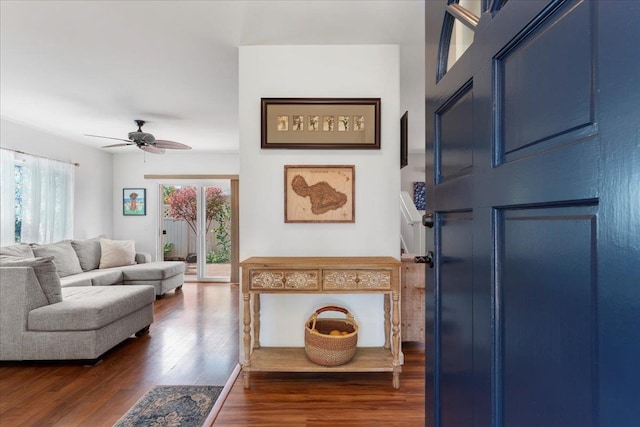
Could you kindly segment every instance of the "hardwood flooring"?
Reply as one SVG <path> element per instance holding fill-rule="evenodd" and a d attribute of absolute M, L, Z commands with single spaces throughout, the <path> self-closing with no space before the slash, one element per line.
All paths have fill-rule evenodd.
<path fill-rule="evenodd" d="M 0 362 L 0 426 L 111 426 L 154 384 L 224 384 L 238 362 L 238 285 L 212 283 L 186 283 L 181 292 L 170 292 L 161 300 L 155 301 L 155 319 L 149 335 L 138 338 L 130 338 L 106 354 L 100 364 L 89 368 L 72 362 Z M 408 427 L 425 425 L 424 402 L 424 345 L 404 342 L 405 364 L 400 378 L 401 388 L 397 390 L 391 388 L 391 373 L 343 374 L 311 374 L 251 373 L 251 389 L 243 389 L 242 374 L 239 375 L 215 421 L 214 426 L 328 426 L 336 424 L 346 426 L 395 426 Z"/>
<path fill-rule="evenodd" d="M 393 389 L 391 383 L 392 373 L 329 373 L 316 374 L 251 372 L 251 389 L 244 389 L 240 373 L 215 421 L 215 426 L 274 426 L 299 426 L 314 427 L 327 426 L 372 427 L 379 426 L 416 427 L 425 425 L 424 405 L 425 401 L 424 376 L 424 344 L 403 343 L 405 362 L 400 379 L 400 390 Z"/>
<path fill-rule="evenodd" d="M 180 292 L 170 292 L 162 299 L 155 302 L 153 323 L 149 334 L 140 338 L 130 338 L 104 355 L 102 362 L 90 368 L 73 362 L 40 362 L 0 363 L 0 427 L 51 426 L 111 426 L 141 397 L 154 385 L 179 385 L 201 384 L 224 385 L 238 361 L 238 285 L 203 283 L 186 283 Z"/>

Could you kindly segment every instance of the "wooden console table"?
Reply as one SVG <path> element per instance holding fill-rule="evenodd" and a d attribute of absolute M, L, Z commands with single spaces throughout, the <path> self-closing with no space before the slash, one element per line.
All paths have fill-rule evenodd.
<path fill-rule="evenodd" d="M 242 367 L 245 388 L 250 388 L 250 371 L 289 372 L 393 372 L 392 386 L 399 389 L 399 375 L 401 371 L 400 301 L 400 278 L 401 262 L 393 257 L 251 257 L 240 263 L 242 269 L 241 288 L 244 305 L 243 322 L 243 337 L 245 357 Z M 344 365 L 329 367 L 316 364 L 308 360 L 303 347 L 261 347 L 260 342 L 260 293 L 327 293 L 384 293 L 384 315 L 385 343 L 383 348 L 359 347 L 353 359 Z"/>

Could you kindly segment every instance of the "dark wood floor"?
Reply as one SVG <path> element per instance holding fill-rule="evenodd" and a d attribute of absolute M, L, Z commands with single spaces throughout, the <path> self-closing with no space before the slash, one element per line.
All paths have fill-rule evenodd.
<path fill-rule="evenodd" d="M 199 384 L 224 385 L 238 361 L 238 285 L 187 283 L 180 292 L 168 292 L 164 298 L 155 302 L 154 319 L 149 335 L 138 338 L 130 338 L 106 354 L 100 364 L 86 368 L 82 364 L 65 362 L 43 362 L 0 363 L 0 427 L 25 426 L 111 426 L 141 397 L 154 385 L 181 385 Z"/>
<path fill-rule="evenodd" d="M 301 426 L 312 427 L 327 426 L 372 427 L 379 426 L 416 427 L 425 425 L 424 401 L 424 344 L 404 343 L 405 364 L 400 378 L 401 386 L 398 390 L 393 389 L 391 383 L 391 373 L 347 373 L 315 374 L 251 373 L 251 389 L 243 389 L 241 373 L 236 381 L 215 421 L 215 426 Z"/>
<path fill-rule="evenodd" d="M 0 363 L 0 426 L 111 426 L 152 386 L 162 384 L 203 384 L 224 385 L 238 362 L 238 286 L 225 284 L 185 283 L 182 292 L 171 292 L 155 303 L 155 318 L 150 334 L 141 338 L 131 338 L 107 353 L 100 364 L 90 367 L 68 362 L 45 362 Z M 215 422 L 215 426 L 327 426 L 335 424 L 347 426 L 398 426 L 407 427 L 424 425 L 424 346 L 404 343 L 405 362 L 399 391 L 391 388 L 391 373 L 353 374 L 306 374 L 252 373 L 250 390 L 243 389 L 241 373 L 233 386 Z"/>

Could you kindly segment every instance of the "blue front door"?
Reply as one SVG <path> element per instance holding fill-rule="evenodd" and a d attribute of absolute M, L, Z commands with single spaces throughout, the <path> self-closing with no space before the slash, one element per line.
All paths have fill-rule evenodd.
<path fill-rule="evenodd" d="M 533 427 L 640 426 L 640 1 L 573 0 L 426 0 L 426 149 L 434 164 L 427 174 L 427 210 L 434 211 L 434 270 L 428 270 L 427 285 L 435 292 L 426 326 L 435 332 L 427 341 L 427 425 Z"/>

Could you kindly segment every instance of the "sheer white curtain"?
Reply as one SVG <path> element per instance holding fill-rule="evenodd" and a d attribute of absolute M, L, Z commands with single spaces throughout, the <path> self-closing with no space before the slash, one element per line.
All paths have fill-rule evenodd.
<path fill-rule="evenodd" d="M 21 242 L 46 243 L 71 238 L 73 234 L 73 215 L 74 165 L 66 163 L 33 156 L 26 156 L 23 168 L 22 218 L 21 237 Z"/>
<path fill-rule="evenodd" d="M 0 246 L 10 245 L 15 243 L 15 172 L 14 168 L 15 162 L 15 156 L 13 151 L 4 149 L 0 149 L 0 240 Z"/>

